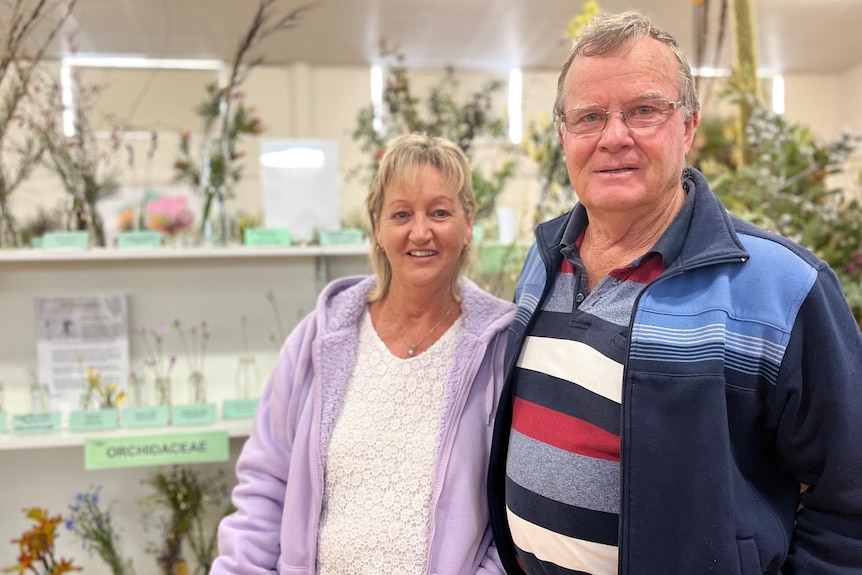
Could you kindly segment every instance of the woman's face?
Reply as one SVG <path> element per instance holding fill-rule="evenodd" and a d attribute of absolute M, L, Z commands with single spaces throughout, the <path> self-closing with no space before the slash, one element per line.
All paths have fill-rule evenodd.
<path fill-rule="evenodd" d="M 457 263 L 465 246 L 469 244 L 472 236 L 473 217 L 468 217 L 456 190 L 446 186 L 446 180 L 437 169 L 429 165 L 421 165 L 416 169 L 414 181 L 404 180 L 394 182 L 385 189 L 381 212 L 374 229 L 377 242 L 384 250 L 392 269 L 392 280 L 391 289 L 435 289 L 448 290 Z"/>

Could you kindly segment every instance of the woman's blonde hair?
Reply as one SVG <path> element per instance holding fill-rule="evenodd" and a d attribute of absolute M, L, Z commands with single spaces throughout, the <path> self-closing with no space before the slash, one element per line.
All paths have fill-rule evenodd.
<path fill-rule="evenodd" d="M 462 149 L 448 139 L 420 134 L 410 134 L 395 138 L 387 146 L 366 199 L 366 205 L 373 230 L 379 222 L 386 190 L 392 186 L 409 185 L 415 183 L 418 167 L 425 165 L 432 166 L 442 175 L 446 186 L 457 191 L 468 221 L 475 214 L 475 202 L 469 161 Z M 387 256 L 373 238 L 370 256 L 371 265 L 378 279 L 377 285 L 369 295 L 369 301 L 381 300 L 388 292 L 392 276 L 392 270 Z M 453 272 L 450 287 L 454 301 L 461 301 L 457 283 L 469 264 L 469 249 L 463 249 Z"/>

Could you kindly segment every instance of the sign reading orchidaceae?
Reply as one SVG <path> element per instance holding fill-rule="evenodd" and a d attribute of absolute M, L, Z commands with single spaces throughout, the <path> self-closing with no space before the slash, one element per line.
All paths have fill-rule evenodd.
<path fill-rule="evenodd" d="M 176 432 L 150 435 L 119 437 L 89 438 L 84 441 L 85 470 L 127 467 L 222 462 L 229 460 L 229 440 L 227 431 L 223 430 L 182 433 Z"/>

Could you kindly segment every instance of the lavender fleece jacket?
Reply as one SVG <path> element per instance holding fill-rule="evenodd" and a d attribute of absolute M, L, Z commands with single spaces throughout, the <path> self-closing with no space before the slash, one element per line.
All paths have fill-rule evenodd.
<path fill-rule="evenodd" d="M 367 307 L 366 296 L 377 280 L 375 276 L 335 279 L 320 295 L 316 309 L 295 328 L 282 347 L 276 367 L 262 395 L 250 437 L 242 449 L 236 468 L 238 483 L 231 497 L 238 511 L 222 520 L 218 530 L 219 554 L 210 575 L 254 575 L 275 572 L 287 575 L 314 575 L 316 571 L 317 536 L 322 504 L 326 452 L 354 363 L 359 321 Z M 503 365 L 507 329 L 514 316 L 514 305 L 495 298 L 465 279 L 461 283 L 463 328 L 456 345 L 456 356 L 445 388 L 441 428 L 438 437 L 430 527 L 429 575 L 504 574 L 491 535 L 485 491 L 488 459 L 494 418 L 503 381 Z"/>

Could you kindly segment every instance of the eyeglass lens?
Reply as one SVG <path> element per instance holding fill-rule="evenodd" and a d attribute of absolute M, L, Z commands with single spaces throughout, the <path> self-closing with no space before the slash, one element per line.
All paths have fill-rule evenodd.
<path fill-rule="evenodd" d="M 614 113 L 620 113 L 627 126 L 634 128 L 639 128 L 657 125 L 667 120 L 670 110 L 679 105 L 664 99 L 650 99 L 633 102 L 618 111 L 609 111 L 600 107 L 588 107 L 567 111 L 564 117 L 564 121 L 567 131 L 578 134 L 597 132 L 603 130 L 610 115 Z"/>

